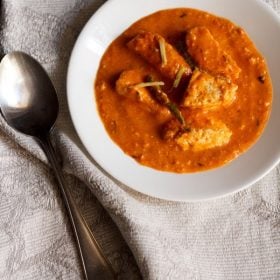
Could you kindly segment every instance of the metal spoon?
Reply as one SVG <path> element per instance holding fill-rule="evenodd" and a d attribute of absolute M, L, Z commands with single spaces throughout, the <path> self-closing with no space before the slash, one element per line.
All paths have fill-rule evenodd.
<path fill-rule="evenodd" d="M 77 244 L 85 277 L 87 280 L 94 279 L 114 279 L 114 273 L 110 264 L 103 254 L 100 247 L 86 223 L 74 201 L 65 183 L 60 166 L 57 161 L 55 153 L 50 140 L 49 133 L 55 123 L 58 113 L 59 106 L 56 92 L 46 72 L 38 62 L 27 54 L 20 52 L 13 52 L 5 55 L 0 64 L 0 103 L 2 114 L 9 125 L 20 132 L 29 135 L 36 139 L 42 148 L 53 168 L 69 217 Z"/>

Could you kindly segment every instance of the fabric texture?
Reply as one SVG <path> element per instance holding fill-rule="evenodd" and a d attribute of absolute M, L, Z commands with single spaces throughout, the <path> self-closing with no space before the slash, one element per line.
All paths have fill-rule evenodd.
<path fill-rule="evenodd" d="M 29 53 L 42 63 L 49 74 L 57 90 L 61 107 L 57 124 L 52 136 L 56 147 L 62 156 L 65 177 L 82 212 L 117 272 L 119 279 L 185 279 L 190 280 L 280 279 L 280 170 L 279 165 L 263 179 L 252 187 L 233 195 L 211 201 L 194 203 L 169 202 L 142 195 L 117 184 L 97 168 L 82 146 L 73 128 L 67 106 L 65 85 L 67 65 L 70 53 L 77 36 L 88 19 L 104 1 L 100 0 L 1 0 L 1 23 L 0 46 L 4 53 L 15 50 L 19 50 Z M 55 180 L 44 155 L 34 140 L 11 130 L 0 118 L 0 279 L 83 279 L 78 257 L 65 210 L 57 189 Z M 280 13 L 280 0 L 265 0 L 275 9 Z"/>

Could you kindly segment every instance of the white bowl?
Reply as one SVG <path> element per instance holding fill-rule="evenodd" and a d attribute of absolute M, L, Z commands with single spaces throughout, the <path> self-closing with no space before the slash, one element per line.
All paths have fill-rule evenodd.
<path fill-rule="evenodd" d="M 79 137 L 90 154 L 101 167 L 122 183 L 142 193 L 163 199 L 181 201 L 191 201 L 207 199 L 225 195 L 242 189 L 252 184 L 261 178 L 278 164 L 280 156 L 280 101 L 279 97 L 280 91 L 280 19 L 274 11 L 261 1 L 251 0 L 165 0 L 110 0 L 103 5 L 91 18 L 82 31 L 75 45 L 70 60 L 67 79 L 67 95 L 71 116 Z M 271 116 L 264 133 L 254 146 L 229 164 L 219 168 L 205 172 L 189 174 L 177 174 L 158 171 L 141 165 L 125 154 L 110 138 L 106 132 L 98 113 L 94 97 L 93 88 L 95 77 L 101 57 L 111 42 L 135 21 L 158 10 L 178 7 L 186 7 L 200 9 L 226 18 L 230 20 L 244 28 L 266 59 L 269 67 L 274 89 L 273 104 Z"/>

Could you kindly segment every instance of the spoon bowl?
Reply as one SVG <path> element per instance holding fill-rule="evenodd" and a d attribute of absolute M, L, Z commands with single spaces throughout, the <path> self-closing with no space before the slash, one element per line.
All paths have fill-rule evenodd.
<path fill-rule="evenodd" d="M 55 89 L 47 74 L 41 65 L 37 61 L 27 54 L 20 52 L 13 52 L 6 55 L 2 60 L 0 66 L 0 100 L 2 113 L 9 125 L 21 132 L 29 135 L 38 137 L 50 131 L 56 120 L 58 113 L 59 105 Z"/>

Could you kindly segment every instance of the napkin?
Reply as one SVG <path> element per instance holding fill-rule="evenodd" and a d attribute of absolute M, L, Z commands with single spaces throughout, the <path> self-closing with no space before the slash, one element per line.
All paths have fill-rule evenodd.
<path fill-rule="evenodd" d="M 74 42 L 85 23 L 104 1 L 100 0 L 1 0 L 1 16 L 0 47 L 5 53 L 15 50 L 19 50 L 29 53 L 42 63 L 49 74 L 57 90 L 61 107 L 57 124 L 52 136 L 56 148 L 62 156 L 64 175 L 81 210 L 117 273 L 119 279 L 215 279 L 280 279 L 280 170 L 278 166 L 263 179 L 253 186 L 236 194 L 205 202 L 189 203 L 164 201 L 137 193 L 130 189 L 120 185 L 98 168 L 84 149 L 77 136 L 72 125 L 67 105 L 65 85 L 67 65 Z M 34 140 L 14 131 L 1 119 L 0 124 L 0 279 L 82 279 L 82 271 L 67 216 L 57 188 L 53 174 L 44 155 Z M 280 0 L 265 0 L 280 13 Z"/>

